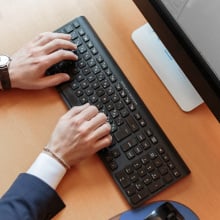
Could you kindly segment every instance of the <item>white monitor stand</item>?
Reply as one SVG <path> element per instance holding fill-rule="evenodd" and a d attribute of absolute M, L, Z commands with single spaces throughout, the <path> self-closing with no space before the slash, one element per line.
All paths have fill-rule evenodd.
<path fill-rule="evenodd" d="M 182 71 L 171 55 L 166 48 L 152 28 L 148 23 L 135 30 L 132 34 L 132 38 L 135 43 L 144 56 L 148 61 L 154 70 L 168 90 L 176 102 L 182 110 L 187 112 L 192 110 L 202 103 L 203 103 L 203 100 L 194 88 L 191 83 Z"/>

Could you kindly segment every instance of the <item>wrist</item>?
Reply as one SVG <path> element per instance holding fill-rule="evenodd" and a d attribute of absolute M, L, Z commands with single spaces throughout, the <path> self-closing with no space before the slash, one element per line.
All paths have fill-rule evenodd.
<path fill-rule="evenodd" d="M 60 157 L 55 153 L 48 148 L 48 146 L 47 146 L 45 147 L 44 147 L 43 151 L 48 154 L 55 159 L 67 170 L 71 168 L 69 164 L 62 158 Z"/>
<path fill-rule="evenodd" d="M 11 88 L 18 88 L 18 86 L 16 86 L 16 81 L 17 81 L 15 72 L 16 72 L 15 68 L 13 67 L 14 65 L 13 64 L 13 60 L 11 60 L 8 70 L 11 84 Z"/>

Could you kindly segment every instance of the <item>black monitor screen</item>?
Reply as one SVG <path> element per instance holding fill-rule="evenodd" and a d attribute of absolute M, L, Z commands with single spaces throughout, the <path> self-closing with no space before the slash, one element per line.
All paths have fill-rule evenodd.
<path fill-rule="evenodd" d="M 210 109 L 220 122 L 220 41 L 220 0 L 214 0 L 210 1 L 204 0 L 134 0 L 135 3 L 155 31 L 181 68 L 185 74 L 194 86 Z"/>

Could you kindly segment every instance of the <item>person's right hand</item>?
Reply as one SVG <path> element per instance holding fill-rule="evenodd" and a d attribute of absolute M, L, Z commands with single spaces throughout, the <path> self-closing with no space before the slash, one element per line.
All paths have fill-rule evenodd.
<path fill-rule="evenodd" d="M 86 105 L 74 107 L 61 117 L 56 126 L 53 132 L 50 140 L 47 146 L 51 152 L 55 153 L 58 157 L 62 158 L 69 166 L 72 166 L 80 161 L 93 154 L 101 149 L 110 145 L 112 140 L 110 133 L 111 128 L 109 123 L 107 122 L 107 118 L 104 113 L 100 113 L 96 107 L 88 104 L 84 104 Z"/>

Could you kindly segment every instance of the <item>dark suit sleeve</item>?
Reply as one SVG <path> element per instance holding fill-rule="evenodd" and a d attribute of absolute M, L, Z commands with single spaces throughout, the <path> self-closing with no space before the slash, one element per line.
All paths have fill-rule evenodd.
<path fill-rule="evenodd" d="M 57 214 L 60 210 L 64 208 L 65 206 L 63 202 L 55 191 L 48 185 L 36 177 L 29 174 L 24 173 L 19 175 L 13 184 L 7 192 L 3 196 L 0 200 L 0 219 L 9 220 L 46 220 L 50 219 Z"/>

